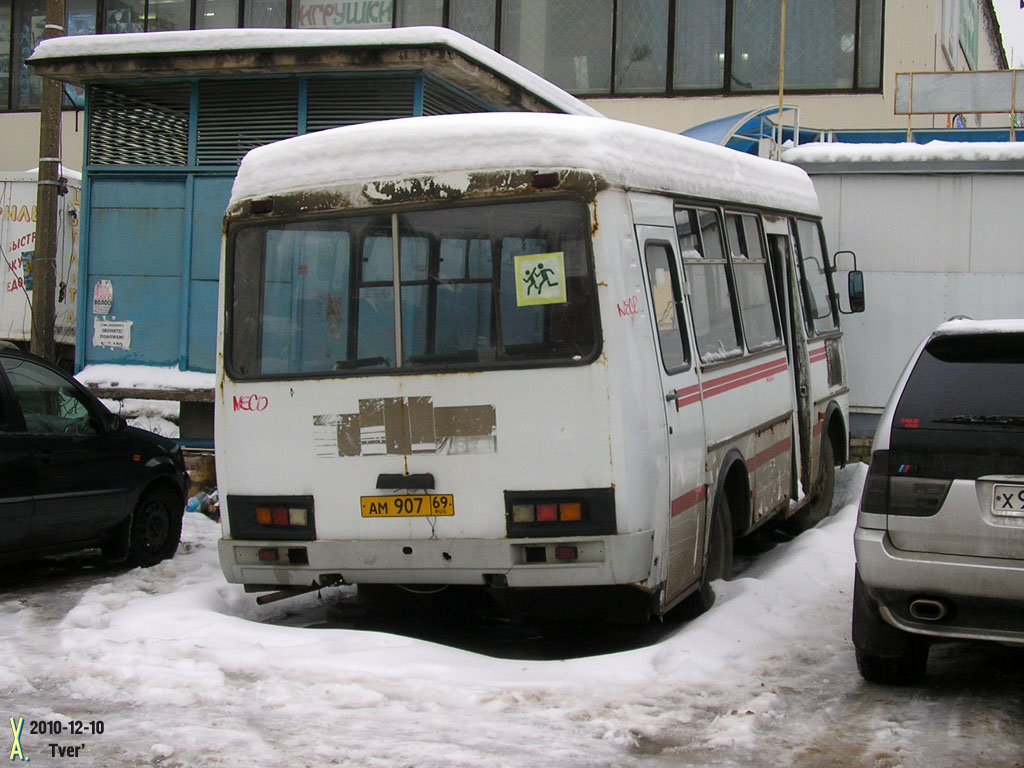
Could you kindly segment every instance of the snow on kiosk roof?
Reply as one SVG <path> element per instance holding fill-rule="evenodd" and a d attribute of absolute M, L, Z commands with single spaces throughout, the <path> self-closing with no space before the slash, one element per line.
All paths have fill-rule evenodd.
<path fill-rule="evenodd" d="M 550 111 L 597 116 L 601 114 L 539 75 L 460 33 L 441 27 L 406 27 L 369 30 L 262 29 L 252 28 L 71 36 L 42 40 L 28 61 L 39 75 L 78 84 L 162 77 L 287 74 L 365 71 L 405 71 L 425 69 L 495 105 L 508 110 Z"/>
<path fill-rule="evenodd" d="M 808 175 L 795 166 L 759 158 L 664 131 L 608 119 L 566 115 L 522 113 L 487 113 L 410 118 L 345 127 L 304 135 L 254 149 L 242 161 L 232 190 L 231 207 L 242 200 L 311 190 L 340 191 L 356 182 L 395 181 L 444 173 L 444 185 L 467 191 L 470 181 L 468 173 L 480 171 L 569 169 L 591 172 L 612 187 L 679 194 L 694 198 L 723 199 L 746 204 L 819 215 L 818 200 Z M 368 205 L 375 201 L 364 191 L 364 199 L 351 201 L 353 205 Z"/>

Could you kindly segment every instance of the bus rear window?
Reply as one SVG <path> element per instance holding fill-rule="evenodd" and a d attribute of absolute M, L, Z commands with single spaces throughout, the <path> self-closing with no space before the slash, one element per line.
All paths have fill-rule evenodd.
<path fill-rule="evenodd" d="M 239 226 L 229 240 L 228 370 L 240 377 L 286 374 L 358 373 L 454 367 L 502 367 L 516 364 L 589 361 L 597 352 L 599 335 L 594 281 L 589 252 L 589 220 L 585 206 L 572 200 L 503 203 L 403 213 L 343 216 L 327 219 Z"/>

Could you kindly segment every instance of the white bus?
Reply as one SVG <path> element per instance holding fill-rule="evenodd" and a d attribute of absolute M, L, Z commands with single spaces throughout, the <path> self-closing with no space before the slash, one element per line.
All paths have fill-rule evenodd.
<path fill-rule="evenodd" d="M 540 114 L 480 114 L 394 120 L 309 134 L 255 150 L 241 164 L 226 217 L 215 442 L 223 527 L 218 556 L 228 581 L 277 595 L 334 584 L 471 585 L 506 590 L 595 588 L 608 604 L 633 604 L 658 615 L 687 599 L 697 611 L 714 600 L 709 582 L 730 573 L 733 542 L 775 516 L 810 525 L 830 509 L 835 464 L 847 456 L 847 388 L 837 300 L 813 187 L 803 170 L 651 129 L 599 118 Z"/>

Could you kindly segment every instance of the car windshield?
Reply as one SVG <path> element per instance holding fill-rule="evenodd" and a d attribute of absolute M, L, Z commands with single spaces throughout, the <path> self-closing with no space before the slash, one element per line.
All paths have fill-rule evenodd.
<path fill-rule="evenodd" d="M 1024 333 L 990 333 L 942 336 L 931 341 L 922 352 L 907 383 L 896 411 L 897 426 L 987 429 L 1021 428 L 1024 424 Z"/>
<path fill-rule="evenodd" d="M 573 200 L 549 199 L 390 214 L 350 215 L 312 221 L 277 222 L 239 227 L 229 241 L 229 370 L 239 377 L 304 374 L 315 375 L 502 366 L 540 362 L 582 362 L 596 355 L 599 337 L 595 288 L 589 251 L 589 220 L 585 206 Z"/>

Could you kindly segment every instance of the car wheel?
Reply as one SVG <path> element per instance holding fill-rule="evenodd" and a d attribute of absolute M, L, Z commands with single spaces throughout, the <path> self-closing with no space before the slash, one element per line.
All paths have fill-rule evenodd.
<path fill-rule="evenodd" d="M 868 682 L 891 685 L 906 685 L 919 682 L 926 674 L 929 645 L 924 637 L 903 631 L 891 625 L 881 617 L 877 606 L 857 572 L 855 578 L 852 625 L 852 633 L 857 665 L 861 676 Z"/>
<path fill-rule="evenodd" d="M 723 578 L 728 579 L 732 576 L 733 544 L 730 507 L 727 495 L 724 490 L 718 494 L 713 513 L 707 555 L 698 590 L 685 599 L 681 606 L 684 618 L 694 618 L 711 608 L 715 600 L 715 596 L 711 582 Z"/>
<path fill-rule="evenodd" d="M 130 531 L 128 551 L 126 560 L 129 565 L 146 567 L 154 565 L 173 556 L 180 540 L 184 508 L 176 494 L 164 488 L 155 488 L 145 493 L 136 506 L 130 521 Z"/>
<path fill-rule="evenodd" d="M 823 440 L 817 473 L 812 487 L 810 500 L 804 507 L 789 518 L 786 522 L 786 527 L 793 533 L 798 533 L 811 528 L 829 515 L 833 500 L 835 485 L 835 453 L 831 442 L 827 437 Z"/>

